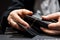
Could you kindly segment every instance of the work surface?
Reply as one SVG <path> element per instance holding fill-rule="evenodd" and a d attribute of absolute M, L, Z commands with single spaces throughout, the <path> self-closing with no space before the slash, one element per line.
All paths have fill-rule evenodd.
<path fill-rule="evenodd" d="M 21 35 L 21 34 L 16 32 L 12 32 L 6 31 L 4 35 L 2 34 L 0 34 L 0 40 L 60 40 L 60 35 L 56 36 L 50 36 L 45 34 L 41 34 L 34 37 L 27 37 L 23 35 Z"/>
<path fill-rule="evenodd" d="M 0 35 L 0 40 L 60 40 L 60 37 L 57 37 L 53 36 L 55 37 L 51 36 L 41 35 L 38 35 L 32 38 L 27 37 L 23 37 L 23 35 L 16 34 L 10 35 L 12 34 L 8 35 L 4 34 L 6 35 Z"/>

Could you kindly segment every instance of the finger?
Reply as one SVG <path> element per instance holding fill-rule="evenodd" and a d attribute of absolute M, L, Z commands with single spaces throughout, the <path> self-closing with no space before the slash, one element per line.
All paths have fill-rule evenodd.
<path fill-rule="evenodd" d="M 17 13 L 22 17 L 24 17 L 26 15 L 32 15 L 33 13 L 34 12 L 24 9 L 20 9 Z"/>
<path fill-rule="evenodd" d="M 14 19 L 14 21 L 15 21 L 22 24 L 23 25 L 27 28 L 29 28 L 30 27 L 28 23 L 23 20 L 20 16 L 15 13 L 16 14 L 12 15 L 12 19 Z"/>
<path fill-rule="evenodd" d="M 46 16 L 42 16 L 43 19 L 49 20 L 54 19 L 58 19 L 59 15 L 60 17 L 59 13 L 52 13 L 54 14 L 50 14 Z"/>
<path fill-rule="evenodd" d="M 60 31 L 52 30 L 51 30 L 41 27 L 40 29 L 44 32 L 50 35 L 59 35 L 60 33 Z"/>
<path fill-rule="evenodd" d="M 19 27 L 17 23 L 13 21 L 14 20 L 10 18 L 8 21 L 9 25 L 13 26 L 12 27 L 17 29 L 23 31 L 23 29 Z"/>
<path fill-rule="evenodd" d="M 24 9 L 23 8 L 22 13 L 25 15 L 32 15 L 33 13 L 34 12 Z"/>
<path fill-rule="evenodd" d="M 49 29 L 60 30 L 60 23 L 56 22 L 58 23 L 52 23 L 48 25 L 48 27 Z"/>

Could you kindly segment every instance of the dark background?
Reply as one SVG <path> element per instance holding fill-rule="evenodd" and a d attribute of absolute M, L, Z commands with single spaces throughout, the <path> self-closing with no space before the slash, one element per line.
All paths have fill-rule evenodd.
<path fill-rule="evenodd" d="M 1 17 L 3 13 L 7 10 L 8 6 L 10 6 L 11 0 L 0 0 L 0 19 L 1 21 Z"/>
<path fill-rule="evenodd" d="M 1 21 L 1 17 L 3 13 L 7 10 L 8 6 L 12 5 L 11 4 L 11 0 L 0 0 L 0 19 Z M 59 0 L 59 1 L 60 1 L 60 0 Z"/>
<path fill-rule="evenodd" d="M 11 0 L 0 0 L 0 19 L 1 21 L 1 17 L 3 13 L 7 10 L 8 6 L 12 5 L 10 4 L 11 2 Z M 20 40 L 20 39 L 23 40 L 23 37 L 22 39 L 18 36 L 16 36 L 14 35 L 12 39 L 12 35 L 0 35 L 0 40 Z M 37 39 L 35 40 L 43 39 L 41 40 L 48 39 L 55 39 L 60 40 L 58 38 L 49 36 L 43 36 L 39 35 L 41 36 L 37 36 L 31 39 L 33 40 Z M 25 37 L 24 40 L 26 40 Z M 27 40 L 29 40 L 28 38 Z M 59 36 L 59 38 L 60 38 L 60 37 Z M 60 0 L 59 0 L 59 1 L 60 1 Z"/>

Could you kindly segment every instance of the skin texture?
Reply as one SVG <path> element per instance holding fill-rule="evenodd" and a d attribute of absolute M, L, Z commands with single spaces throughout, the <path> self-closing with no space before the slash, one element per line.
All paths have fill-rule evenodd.
<path fill-rule="evenodd" d="M 42 18 L 46 20 L 50 20 L 54 19 L 59 20 L 55 23 L 52 23 L 48 25 L 48 27 L 49 29 L 41 27 L 40 29 L 44 32 L 51 35 L 59 35 L 60 33 L 60 12 L 58 12 L 56 13 L 50 14 L 46 16 L 42 16 Z"/>
<path fill-rule="evenodd" d="M 33 13 L 34 12 L 24 9 L 17 9 L 19 10 L 14 10 L 11 12 L 10 13 L 7 19 L 9 24 L 10 25 L 14 28 L 18 29 L 19 30 L 23 31 L 23 29 L 19 27 L 17 23 L 15 22 L 17 22 L 23 25 L 27 28 L 31 27 L 30 26 L 28 23 L 23 20 L 23 18 L 27 15 L 32 15 Z M 42 31 L 50 35 L 59 35 L 60 33 L 60 12 L 56 12 L 58 13 L 53 13 L 46 16 L 42 16 L 42 18 L 46 20 L 50 20 L 54 19 L 59 20 L 55 23 L 52 23 L 48 25 L 48 27 L 49 29 L 41 27 L 40 28 Z"/>
<path fill-rule="evenodd" d="M 9 24 L 14 28 L 21 30 L 24 30 L 20 28 L 16 22 L 17 22 L 23 25 L 27 28 L 31 27 L 29 25 L 29 24 L 22 19 L 23 17 L 24 19 L 25 15 L 32 15 L 33 13 L 34 12 L 24 9 L 17 9 L 19 10 L 14 10 L 11 12 L 10 13 L 7 19 Z"/>

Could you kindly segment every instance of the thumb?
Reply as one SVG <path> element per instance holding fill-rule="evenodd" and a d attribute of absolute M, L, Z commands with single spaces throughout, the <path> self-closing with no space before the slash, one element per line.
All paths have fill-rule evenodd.
<path fill-rule="evenodd" d="M 48 20 L 54 19 L 58 19 L 59 15 L 58 13 L 52 13 L 54 14 L 50 14 L 46 16 L 42 16 L 43 19 Z"/>
<path fill-rule="evenodd" d="M 56 22 L 58 23 L 52 23 L 48 25 L 49 29 L 60 30 L 60 23 Z"/>

